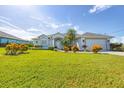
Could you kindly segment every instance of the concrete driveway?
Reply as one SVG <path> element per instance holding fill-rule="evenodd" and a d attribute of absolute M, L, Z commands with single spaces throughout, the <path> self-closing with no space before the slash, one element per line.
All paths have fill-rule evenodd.
<path fill-rule="evenodd" d="M 102 53 L 115 55 L 124 56 L 124 52 L 120 52 L 112 51 L 108 51 L 104 52 L 99 52 Z M 80 51 L 82 52 L 75 52 L 78 53 L 94 53 L 92 52 L 86 52 Z M 63 50 L 59 50 L 57 51 L 64 52 Z M 71 51 L 69 52 L 67 53 L 74 53 Z"/>
<path fill-rule="evenodd" d="M 103 53 L 111 54 L 115 55 L 124 56 L 124 52 L 118 52 L 114 51 L 110 51 L 108 52 L 100 52 Z"/>

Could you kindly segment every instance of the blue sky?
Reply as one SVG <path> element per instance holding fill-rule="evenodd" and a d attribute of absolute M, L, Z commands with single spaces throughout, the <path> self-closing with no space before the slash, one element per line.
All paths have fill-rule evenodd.
<path fill-rule="evenodd" d="M 105 34 L 111 35 L 116 37 L 111 41 L 117 42 L 118 41 L 120 42 L 124 42 L 124 6 L 109 6 L 101 5 L 103 6 L 97 5 L 99 6 L 94 6 L 90 5 L 90 6 L 84 5 L 80 6 L 78 5 L 73 6 L 69 5 L 70 6 L 46 6 L 40 5 L 42 6 L 22 6 L 16 5 L 18 6 L 2 6 L 1 4 L 0 9 L 0 30 L 14 35 L 25 39 L 30 39 L 41 34 L 52 34 L 58 32 L 60 32 L 65 33 L 69 28 L 73 28 L 77 30 L 77 34 L 78 33 L 82 34 L 86 32 L 91 32 Z"/>

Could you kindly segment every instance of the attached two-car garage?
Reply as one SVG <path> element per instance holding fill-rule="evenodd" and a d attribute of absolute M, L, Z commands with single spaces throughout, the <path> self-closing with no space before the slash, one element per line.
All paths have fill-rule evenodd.
<path fill-rule="evenodd" d="M 109 50 L 108 41 L 107 39 L 95 39 L 91 38 L 93 39 L 86 39 L 86 43 L 87 47 L 88 50 L 92 50 L 92 46 L 95 44 L 101 45 L 102 46 L 102 50 L 105 51 Z"/>

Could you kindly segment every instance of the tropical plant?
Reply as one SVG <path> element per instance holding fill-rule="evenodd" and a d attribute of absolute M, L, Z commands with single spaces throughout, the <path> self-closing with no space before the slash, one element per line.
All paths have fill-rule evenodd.
<path fill-rule="evenodd" d="M 84 44 L 82 47 L 83 47 L 84 51 L 86 51 L 87 45 Z"/>
<path fill-rule="evenodd" d="M 65 46 L 69 46 L 70 44 L 70 40 L 68 38 L 64 37 L 64 38 L 61 42 L 62 45 Z"/>
<path fill-rule="evenodd" d="M 78 45 L 73 45 L 71 48 L 71 49 L 75 54 L 78 50 L 79 52 L 79 47 L 76 46 Z"/>
<path fill-rule="evenodd" d="M 92 46 L 92 49 L 93 53 L 98 53 L 101 49 L 102 51 L 102 47 L 100 45 L 96 44 Z"/>
<path fill-rule="evenodd" d="M 73 45 L 76 37 L 76 30 L 74 29 L 69 29 L 66 35 L 66 38 L 69 39 L 71 45 Z"/>
<path fill-rule="evenodd" d="M 76 37 L 76 30 L 73 29 L 69 29 L 64 38 L 61 42 L 62 45 L 65 47 L 65 49 L 67 49 L 68 51 L 71 50 L 72 45 L 74 44 L 75 38 Z M 68 50 L 68 49 L 70 49 Z"/>
<path fill-rule="evenodd" d="M 68 46 L 64 46 L 64 51 L 67 52 L 69 51 L 69 47 Z"/>

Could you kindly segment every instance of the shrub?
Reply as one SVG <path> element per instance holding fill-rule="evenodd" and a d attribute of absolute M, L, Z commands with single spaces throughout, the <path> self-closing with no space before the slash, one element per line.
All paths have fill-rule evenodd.
<path fill-rule="evenodd" d="M 77 45 L 73 45 L 71 48 L 71 49 L 74 53 L 80 50 L 79 49 L 77 46 Z"/>
<path fill-rule="evenodd" d="M 54 50 L 54 47 L 51 46 L 47 48 L 50 50 Z"/>
<path fill-rule="evenodd" d="M 36 50 L 41 50 L 42 49 L 42 45 L 35 45 L 31 48 L 29 49 Z"/>
<path fill-rule="evenodd" d="M 69 47 L 68 46 L 64 46 L 64 51 L 67 52 L 69 51 Z"/>
<path fill-rule="evenodd" d="M 124 53 L 124 45 L 121 46 L 121 51 L 123 51 Z"/>
<path fill-rule="evenodd" d="M 84 48 L 84 51 L 86 51 L 87 45 L 83 45 L 82 47 Z"/>
<path fill-rule="evenodd" d="M 113 47 L 113 51 L 119 51 L 123 52 L 124 50 L 124 45 L 122 45 L 122 46 L 114 48 Z"/>
<path fill-rule="evenodd" d="M 19 46 L 18 44 L 20 53 L 25 53 L 23 52 L 28 50 L 28 45 L 24 44 L 20 44 Z"/>
<path fill-rule="evenodd" d="M 96 44 L 92 46 L 92 50 L 94 53 L 98 53 L 101 49 L 102 51 L 102 47 L 99 45 Z"/>
<path fill-rule="evenodd" d="M 23 53 L 23 52 L 28 50 L 28 46 L 24 44 L 20 44 L 13 43 L 6 45 L 5 51 L 6 49 L 6 55 L 14 55 L 18 54 Z"/>
<path fill-rule="evenodd" d="M 6 48 L 6 54 L 9 55 L 16 55 L 18 50 L 19 50 L 19 48 L 18 44 L 12 43 L 7 45 L 6 46 L 5 50 Z"/>
<path fill-rule="evenodd" d="M 32 44 L 27 44 L 28 47 L 34 47 L 34 45 Z"/>
<path fill-rule="evenodd" d="M 111 43 L 110 46 L 111 50 L 114 51 L 124 51 L 124 45 L 121 43 Z"/>
<path fill-rule="evenodd" d="M 110 45 L 110 49 L 113 51 L 121 51 L 121 47 L 124 45 L 121 43 L 111 43 Z"/>

